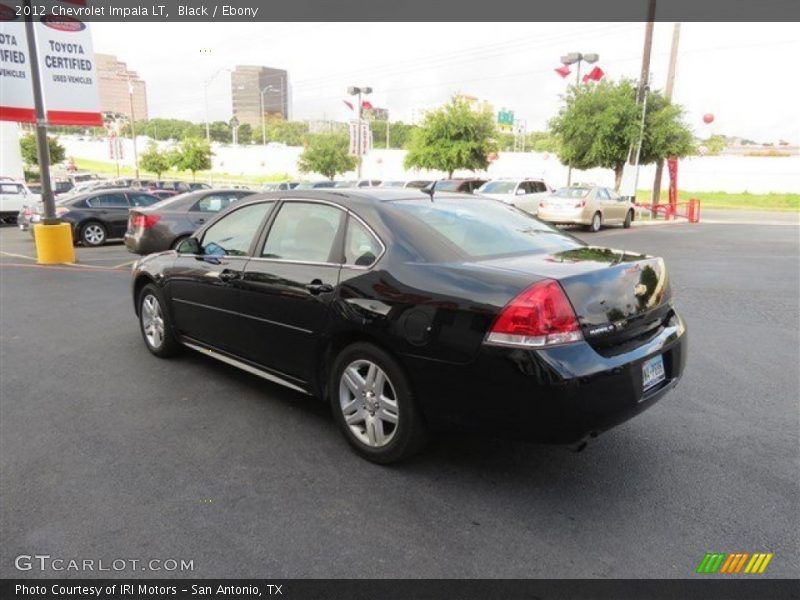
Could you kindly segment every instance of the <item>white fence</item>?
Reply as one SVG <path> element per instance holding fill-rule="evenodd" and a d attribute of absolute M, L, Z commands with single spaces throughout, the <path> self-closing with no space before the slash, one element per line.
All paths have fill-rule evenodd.
<path fill-rule="evenodd" d="M 681 189 L 695 191 L 755 192 L 800 193 L 800 156 L 774 157 L 724 156 L 694 157 L 682 160 L 679 169 L 679 185 Z M 298 173 L 297 159 L 302 152 L 302 147 L 270 146 L 238 146 L 214 144 L 213 171 L 244 177 L 285 173 L 291 178 L 322 179 L 319 175 Z M 501 152 L 486 172 L 475 174 L 493 177 L 542 177 L 552 186 L 557 187 L 566 184 L 567 169 L 553 154 Z M 362 174 L 364 178 L 382 179 L 439 178 L 443 176 L 442 172 L 406 171 L 403 167 L 404 150 L 374 150 L 364 157 Z M 67 156 L 110 162 L 107 141 L 62 135 L 61 142 L 66 148 Z M 606 169 L 595 169 L 587 171 L 573 171 L 572 182 L 591 182 L 611 186 L 614 182 L 613 171 Z M 647 189 L 653 180 L 654 166 L 642 167 L 639 183 L 639 189 Z M 133 166 L 132 142 L 125 139 L 123 164 Z M 140 153 L 148 147 L 149 139 L 140 136 L 137 145 Z M 470 176 L 472 172 L 456 172 L 455 176 Z M 663 182 L 665 190 L 669 179 L 666 171 Z M 354 173 L 344 174 L 343 179 L 356 177 Z"/>

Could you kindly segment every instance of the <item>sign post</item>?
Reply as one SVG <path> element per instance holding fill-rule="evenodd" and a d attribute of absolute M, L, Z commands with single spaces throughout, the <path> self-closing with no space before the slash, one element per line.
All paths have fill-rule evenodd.
<path fill-rule="evenodd" d="M 34 227 L 38 263 L 74 262 L 73 237 L 71 225 L 60 221 L 56 216 L 50 171 L 50 158 L 47 133 L 47 124 L 102 126 L 97 89 L 97 77 L 88 25 L 77 19 L 50 15 L 35 18 L 31 0 L 24 0 L 25 16 L 21 19 L 8 5 L 0 4 L 0 65 L 3 69 L 3 79 L 0 88 L 0 119 L 33 123 L 36 129 L 37 151 L 44 208 L 43 221 Z"/>

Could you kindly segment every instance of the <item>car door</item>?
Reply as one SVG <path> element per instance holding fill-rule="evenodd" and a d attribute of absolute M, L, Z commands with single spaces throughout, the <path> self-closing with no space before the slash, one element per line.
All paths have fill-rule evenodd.
<path fill-rule="evenodd" d="M 242 312 L 251 324 L 246 357 L 266 367 L 301 381 L 308 381 L 315 367 L 317 346 L 327 324 L 329 309 L 338 284 L 345 213 L 343 208 L 327 202 L 300 199 L 282 200 L 270 225 L 261 249 L 247 264 L 242 283 Z"/>
<path fill-rule="evenodd" d="M 241 353 L 243 332 L 247 326 L 239 316 L 240 302 L 239 298 L 241 278 L 255 239 L 266 217 L 274 206 L 274 201 L 245 205 L 227 214 L 211 225 L 200 235 L 199 242 L 203 250 L 202 254 L 186 254 L 179 252 L 170 272 L 168 290 L 171 300 L 174 322 L 180 334 L 235 354 Z"/>
<path fill-rule="evenodd" d="M 622 208 L 615 195 L 606 188 L 599 188 L 598 195 L 603 211 L 603 217 L 606 222 L 621 220 L 625 216 L 621 214 Z"/>
<path fill-rule="evenodd" d="M 123 237 L 127 228 L 129 203 L 125 193 L 121 192 L 107 192 L 94 195 L 88 199 L 86 213 L 91 217 L 103 223 L 106 228 L 108 238 L 119 238 Z"/>

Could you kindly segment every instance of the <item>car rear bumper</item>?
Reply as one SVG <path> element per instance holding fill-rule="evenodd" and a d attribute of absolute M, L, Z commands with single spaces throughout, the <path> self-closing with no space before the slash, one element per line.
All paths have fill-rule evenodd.
<path fill-rule="evenodd" d="M 567 211 L 555 211 L 540 207 L 537 215 L 539 219 L 550 223 L 559 224 L 573 224 L 588 225 L 591 221 L 591 215 L 585 215 L 583 210 Z"/>
<path fill-rule="evenodd" d="M 676 315 L 670 325 L 662 327 L 650 338 L 623 352 L 612 354 L 610 350 L 599 351 L 585 341 L 544 350 L 528 350 L 485 346 L 473 363 L 462 365 L 412 365 L 410 372 L 424 413 L 432 424 L 486 432 L 500 436 L 545 443 L 574 444 L 620 424 L 652 406 L 677 385 L 686 365 L 687 337 L 684 322 Z M 642 388 L 642 363 L 656 355 L 662 355 L 666 374 L 664 381 L 645 392 Z"/>
<path fill-rule="evenodd" d="M 162 251 L 169 248 L 164 248 L 164 243 L 157 240 L 150 239 L 150 236 L 138 236 L 135 234 L 130 232 L 126 232 L 124 238 L 124 243 L 128 251 L 135 254 L 144 255 Z"/>

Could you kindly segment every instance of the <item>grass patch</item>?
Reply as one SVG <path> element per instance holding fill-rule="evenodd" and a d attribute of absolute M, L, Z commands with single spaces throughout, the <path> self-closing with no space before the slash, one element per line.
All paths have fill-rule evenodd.
<path fill-rule="evenodd" d="M 679 191 L 679 201 L 684 202 L 692 198 L 701 200 L 701 208 L 717 208 L 751 210 L 791 211 L 800 211 L 800 194 L 792 193 L 773 193 L 759 194 L 753 193 L 703 192 Z M 651 197 L 649 191 L 641 190 L 637 196 L 647 202 Z M 664 191 L 661 195 L 661 202 L 666 203 L 669 197 Z"/>
<path fill-rule="evenodd" d="M 276 173 L 261 175 L 250 175 L 246 176 L 231 174 L 224 172 L 201 171 L 196 173 L 195 180 L 203 182 L 210 181 L 221 183 L 240 183 L 257 184 L 269 182 L 289 180 L 293 178 L 287 173 Z M 75 164 L 79 170 L 85 170 L 109 177 L 134 177 L 134 168 L 127 166 L 120 166 L 118 175 L 116 164 L 112 162 L 75 158 Z M 192 176 L 190 172 L 182 172 L 171 170 L 161 174 L 161 179 L 168 180 L 179 180 L 192 181 Z M 155 179 L 157 174 L 140 169 L 139 177 L 143 179 Z"/>

